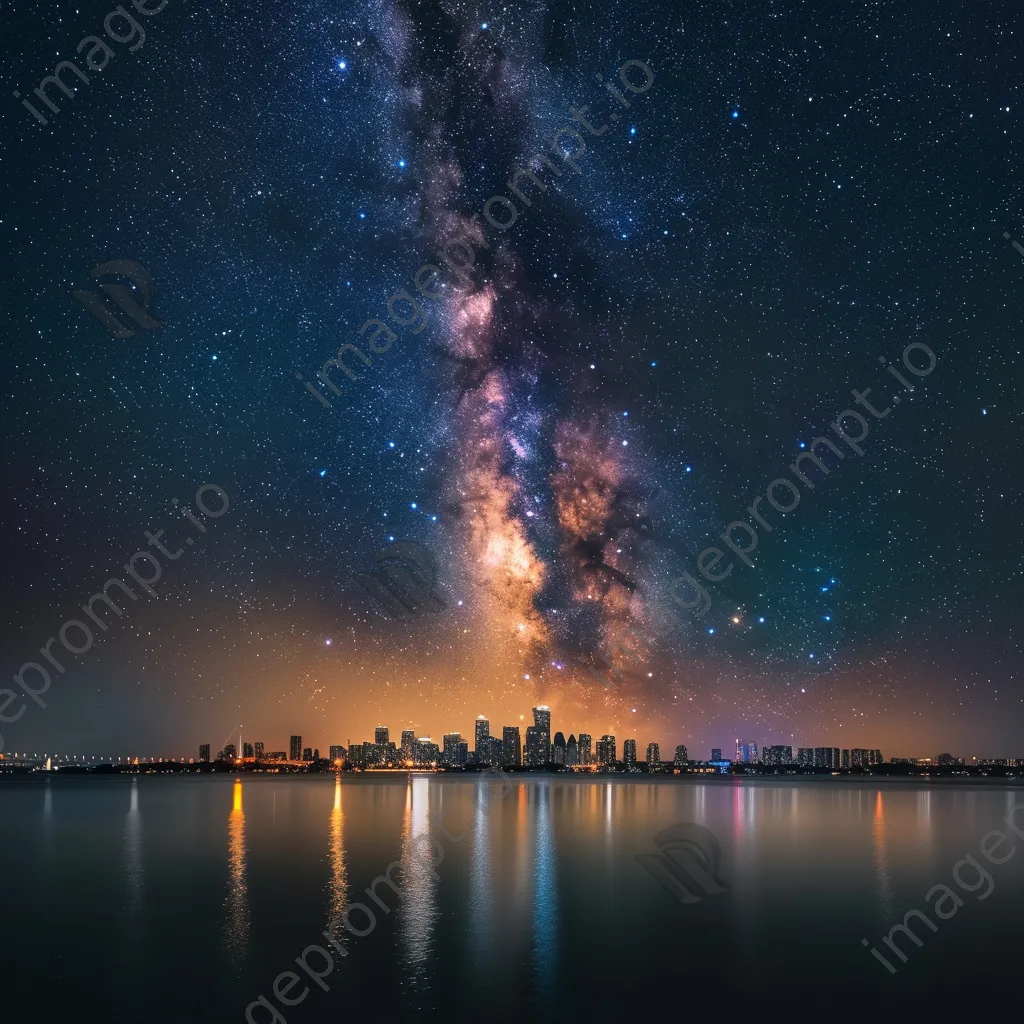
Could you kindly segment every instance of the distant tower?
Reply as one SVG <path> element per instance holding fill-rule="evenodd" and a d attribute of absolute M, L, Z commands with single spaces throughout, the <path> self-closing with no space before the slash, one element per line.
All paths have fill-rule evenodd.
<path fill-rule="evenodd" d="M 617 758 L 616 736 L 607 734 L 602 736 L 598 743 L 598 760 L 602 763 L 608 765 L 616 764 Z"/>
<path fill-rule="evenodd" d="M 571 734 L 567 742 L 566 747 L 565 764 L 571 766 L 575 766 L 579 764 L 579 753 L 577 741 L 575 735 Z"/>
<path fill-rule="evenodd" d="M 210 744 L 201 744 L 199 748 L 199 760 L 202 762 L 210 762 Z"/>
<path fill-rule="evenodd" d="M 251 758 L 255 757 L 253 747 L 252 743 L 245 742 L 242 748 L 243 753 L 242 754 L 243 758 Z"/>
<path fill-rule="evenodd" d="M 578 756 L 580 765 L 590 765 L 593 761 L 592 738 L 591 734 L 581 733 L 578 739 Z"/>
<path fill-rule="evenodd" d="M 712 748 L 711 753 L 711 761 L 721 761 L 723 760 L 721 748 Z"/>
<path fill-rule="evenodd" d="M 475 725 L 475 741 L 474 752 L 477 763 L 485 764 L 490 762 L 489 726 L 489 722 L 483 715 L 479 715 L 476 720 Z"/>
<path fill-rule="evenodd" d="M 534 724 L 540 735 L 540 764 L 546 763 L 551 757 L 551 735 L 550 731 L 551 713 L 550 708 L 544 704 L 532 709 Z"/>
<path fill-rule="evenodd" d="M 298 761 L 302 759 L 302 739 L 301 735 L 291 735 L 290 740 L 289 760 Z"/>
<path fill-rule="evenodd" d="M 264 757 L 264 741 L 256 741 L 254 745 L 254 755 L 257 760 L 262 760 Z"/>
<path fill-rule="evenodd" d="M 657 771 L 661 765 L 660 748 L 658 743 L 648 743 L 646 755 L 646 760 L 648 772 Z"/>
<path fill-rule="evenodd" d="M 522 752 L 520 730 L 518 726 L 503 726 L 503 742 L 502 760 L 504 766 L 518 766 L 522 764 Z"/>
<path fill-rule="evenodd" d="M 676 746 L 673 766 L 678 769 L 686 767 L 688 760 L 687 746 L 681 744 Z"/>
<path fill-rule="evenodd" d="M 225 745 L 224 750 L 224 755 L 226 759 L 232 759 L 232 760 L 236 758 L 236 750 L 235 745 L 230 743 Z"/>
<path fill-rule="evenodd" d="M 413 756 L 413 747 L 416 738 L 414 730 L 406 729 L 401 731 L 401 748 L 403 760 L 412 760 Z"/>
<path fill-rule="evenodd" d="M 560 731 L 555 734 L 552 752 L 552 759 L 554 763 L 562 765 L 566 764 L 566 742 L 563 734 Z"/>
<path fill-rule="evenodd" d="M 627 771 L 635 771 L 637 762 L 636 749 L 636 739 L 625 739 L 623 747 L 623 758 Z"/>
<path fill-rule="evenodd" d="M 382 747 L 386 747 L 389 742 L 389 729 L 386 727 L 377 727 L 375 730 L 375 745 Z"/>
<path fill-rule="evenodd" d="M 300 760 L 307 761 L 312 761 L 313 757 L 312 748 L 308 747 L 304 747 L 302 751 L 302 755 Z"/>

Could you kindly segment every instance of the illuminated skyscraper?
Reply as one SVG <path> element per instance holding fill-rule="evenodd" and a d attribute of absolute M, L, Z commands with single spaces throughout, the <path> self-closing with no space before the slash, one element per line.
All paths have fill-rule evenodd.
<path fill-rule="evenodd" d="M 566 762 L 566 745 L 564 735 L 560 731 L 555 734 L 552 750 L 552 761 L 557 764 L 564 765 Z"/>
<path fill-rule="evenodd" d="M 798 765 L 806 767 L 813 766 L 814 760 L 814 748 L 798 748 L 797 759 Z"/>
<path fill-rule="evenodd" d="M 636 753 L 636 739 L 625 739 L 623 749 L 623 760 L 628 771 L 635 771 L 637 762 Z"/>
<path fill-rule="evenodd" d="M 762 752 L 762 760 L 765 765 L 772 766 L 777 766 L 786 765 L 792 763 L 792 746 L 774 745 L 765 747 Z"/>
<path fill-rule="evenodd" d="M 329 759 L 333 762 L 340 761 L 344 761 L 345 757 L 345 749 L 343 745 L 334 744 L 329 746 Z"/>
<path fill-rule="evenodd" d="M 489 731 L 489 722 L 483 715 L 479 715 L 475 723 L 475 743 L 474 748 L 475 758 L 477 763 L 486 764 L 490 762 Z"/>
<path fill-rule="evenodd" d="M 313 751 L 311 747 L 304 747 L 302 753 L 301 760 L 309 762 L 313 760 Z"/>
<path fill-rule="evenodd" d="M 264 757 L 264 741 L 256 741 L 254 745 L 254 755 L 257 760 L 262 760 Z"/>
<path fill-rule="evenodd" d="M 503 739 L 496 736 L 493 736 L 488 739 L 489 750 L 488 751 L 488 764 L 496 766 L 501 766 L 503 762 L 504 746 Z"/>
<path fill-rule="evenodd" d="M 401 750 L 403 759 L 410 760 L 413 758 L 413 747 L 415 740 L 415 730 L 407 729 L 401 731 Z"/>
<path fill-rule="evenodd" d="M 841 754 L 840 767 L 847 770 L 850 766 L 850 749 L 842 749 Z"/>
<path fill-rule="evenodd" d="M 724 760 L 722 756 L 722 748 L 712 748 L 711 753 L 711 761 L 720 761 Z"/>
<path fill-rule="evenodd" d="M 738 762 L 757 762 L 759 758 L 758 744 L 753 741 L 736 739 L 736 753 L 735 760 Z"/>
<path fill-rule="evenodd" d="M 575 735 L 571 734 L 566 745 L 566 764 L 570 766 L 574 766 L 579 764 L 579 753 L 578 744 Z"/>
<path fill-rule="evenodd" d="M 302 748 L 302 739 L 301 735 L 292 735 L 290 738 L 289 759 L 293 761 L 301 760 Z"/>
<path fill-rule="evenodd" d="M 224 751 L 224 755 L 226 759 L 232 760 L 236 758 L 236 749 L 234 744 L 225 744 Z"/>
<path fill-rule="evenodd" d="M 687 767 L 688 759 L 687 747 L 681 744 L 676 747 L 673 765 L 674 767 L 679 769 Z"/>
<path fill-rule="evenodd" d="M 615 764 L 617 759 L 616 752 L 616 739 L 614 735 L 604 735 L 598 740 L 597 747 L 597 759 L 598 763 L 606 765 L 611 765 Z"/>
<path fill-rule="evenodd" d="M 522 751 L 520 731 L 519 726 L 503 726 L 502 748 L 502 764 L 506 766 L 518 766 L 522 764 Z"/>
<path fill-rule="evenodd" d="M 465 760 L 459 760 L 460 756 L 460 746 L 465 746 L 460 733 L 454 732 L 443 735 L 442 760 L 447 765 L 456 765 L 465 764 Z"/>
<path fill-rule="evenodd" d="M 546 751 L 544 741 L 544 734 L 535 726 L 528 726 L 526 732 L 525 765 L 535 767 L 543 765 L 546 759 Z"/>
<path fill-rule="evenodd" d="M 648 743 L 646 757 L 647 768 L 649 773 L 658 771 L 661 767 L 660 747 L 659 743 Z"/>
<path fill-rule="evenodd" d="M 581 733 L 578 739 L 578 756 L 580 765 L 590 765 L 593 761 L 592 738 L 591 734 Z"/>
<path fill-rule="evenodd" d="M 542 705 L 532 708 L 534 724 L 542 731 L 550 737 L 550 728 L 551 712 L 549 706 Z"/>
<path fill-rule="evenodd" d="M 439 752 L 436 744 L 432 742 L 431 737 L 420 737 L 415 740 L 414 747 L 414 760 L 419 764 L 427 765 L 438 760 Z"/>
<path fill-rule="evenodd" d="M 379 747 L 383 748 L 387 746 L 389 742 L 389 729 L 386 727 L 376 727 L 374 743 Z"/>
<path fill-rule="evenodd" d="M 248 742 L 243 742 L 243 752 L 242 754 L 243 758 L 253 758 L 254 756 L 253 745 Z"/>
<path fill-rule="evenodd" d="M 199 760 L 202 762 L 210 762 L 210 744 L 201 744 L 199 748 Z"/>

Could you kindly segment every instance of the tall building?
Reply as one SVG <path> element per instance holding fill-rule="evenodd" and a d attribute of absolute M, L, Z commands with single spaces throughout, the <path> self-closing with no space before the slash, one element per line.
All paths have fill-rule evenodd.
<path fill-rule="evenodd" d="M 882 754 L 880 750 L 876 748 L 871 751 L 870 764 L 875 765 L 879 765 L 883 764 Z M 963 758 L 958 759 L 958 763 L 963 763 Z"/>
<path fill-rule="evenodd" d="M 759 757 L 758 744 L 753 741 L 736 739 L 735 761 L 740 762 L 755 762 L 759 761 Z"/>
<path fill-rule="evenodd" d="M 503 764 L 504 745 L 503 739 L 496 736 L 489 737 L 488 763 L 491 765 L 500 766 Z"/>
<path fill-rule="evenodd" d="M 379 747 L 386 747 L 389 742 L 389 729 L 386 727 L 376 727 L 374 743 Z"/>
<path fill-rule="evenodd" d="M 798 765 L 805 767 L 813 766 L 814 756 L 814 748 L 798 748 L 797 759 Z"/>
<path fill-rule="evenodd" d="M 723 760 L 721 748 L 712 748 L 711 753 L 711 761 L 721 761 Z"/>
<path fill-rule="evenodd" d="M 674 768 L 680 769 L 687 766 L 688 756 L 687 747 L 682 744 L 676 746 L 673 764 Z"/>
<path fill-rule="evenodd" d="M 469 763 L 469 749 L 467 740 L 461 740 L 456 747 L 456 764 L 464 766 Z"/>
<path fill-rule="evenodd" d="M 414 730 L 408 729 L 401 731 L 401 749 L 403 760 L 412 760 L 414 752 L 413 747 L 416 738 Z"/>
<path fill-rule="evenodd" d="M 313 760 L 313 751 L 311 747 L 304 747 L 302 751 L 302 755 L 301 760 L 309 762 Z"/>
<path fill-rule="evenodd" d="M 646 760 L 648 772 L 657 771 L 661 768 L 660 748 L 658 743 L 648 743 L 646 755 Z"/>
<path fill-rule="evenodd" d="M 840 767 L 843 769 L 849 769 L 851 761 L 850 758 L 850 749 L 842 749 L 841 752 Z"/>
<path fill-rule="evenodd" d="M 522 764 L 522 751 L 520 731 L 519 726 L 504 726 L 502 733 L 502 765 L 507 766 L 518 766 Z"/>
<path fill-rule="evenodd" d="M 465 764 L 465 760 L 459 761 L 459 748 L 463 741 L 460 733 L 455 732 L 443 735 L 442 758 L 445 764 L 453 766 L 461 764 Z"/>
<path fill-rule="evenodd" d="M 210 744 L 201 744 L 199 748 L 199 760 L 202 762 L 210 762 Z"/>
<path fill-rule="evenodd" d="M 301 760 L 302 748 L 302 739 L 301 735 L 292 735 L 290 738 L 289 759 L 293 761 Z"/>
<path fill-rule="evenodd" d="M 868 766 L 868 750 L 863 748 L 855 748 L 851 750 L 851 767 L 863 766 L 864 767 Z"/>
<path fill-rule="evenodd" d="M 765 765 L 771 766 L 787 765 L 793 763 L 792 747 L 788 745 L 774 745 L 763 748 L 762 753 L 762 761 Z"/>
<path fill-rule="evenodd" d="M 552 759 L 555 764 L 565 765 L 566 761 L 566 743 L 563 733 L 559 731 L 555 734 L 552 752 Z"/>
<path fill-rule="evenodd" d="M 547 763 L 551 758 L 551 735 L 550 728 L 551 712 L 549 706 L 541 705 L 532 708 L 534 723 L 540 734 L 541 756 L 541 764 Z"/>
<path fill-rule="evenodd" d="M 597 756 L 598 762 L 607 765 L 611 765 L 615 764 L 617 760 L 616 749 L 616 736 L 607 734 L 602 736 L 598 743 Z"/>
<path fill-rule="evenodd" d="M 436 744 L 433 743 L 430 737 L 420 737 L 415 740 L 414 747 L 414 761 L 420 764 L 429 764 L 438 760 L 439 752 Z"/>
<path fill-rule="evenodd" d="M 592 737 L 590 734 L 580 733 L 578 740 L 578 756 L 580 765 L 589 765 L 593 763 Z"/>
<path fill-rule="evenodd" d="M 475 725 L 475 739 L 474 752 L 477 763 L 485 764 L 489 763 L 489 722 L 483 715 L 479 715 L 476 720 Z"/>
<path fill-rule="evenodd" d="M 256 741 L 254 745 L 254 755 L 257 760 L 262 760 L 264 757 L 264 741 Z"/>
<path fill-rule="evenodd" d="M 541 705 L 532 708 L 534 720 L 534 724 L 550 737 L 550 728 L 551 712 L 549 707 L 545 705 Z"/>
<path fill-rule="evenodd" d="M 623 760 L 628 771 L 636 771 L 637 756 L 636 758 L 636 739 L 625 739 L 623 747 Z"/>
<path fill-rule="evenodd" d="M 247 742 L 243 742 L 243 752 L 242 754 L 243 758 L 251 758 L 255 757 L 252 743 Z"/>
<path fill-rule="evenodd" d="M 329 758 L 332 762 L 343 761 L 345 760 L 345 746 L 337 744 L 332 744 L 329 748 Z"/>
<path fill-rule="evenodd" d="M 536 767 L 545 764 L 546 757 L 543 732 L 535 726 L 528 726 L 526 732 L 525 765 Z"/>
<path fill-rule="evenodd" d="M 316 761 L 320 761 L 320 754 L 318 748 L 314 748 L 312 752 L 312 760 Z"/>
<path fill-rule="evenodd" d="M 224 757 L 227 759 L 232 760 L 237 757 L 235 745 L 230 743 L 225 745 L 224 750 Z"/>
<path fill-rule="evenodd" d="M 574 734 L 571 733 L 566 745 L 566 764 L 570 766 L 575 766 L 579 764 L 579 750 L 577 741 Z"/>

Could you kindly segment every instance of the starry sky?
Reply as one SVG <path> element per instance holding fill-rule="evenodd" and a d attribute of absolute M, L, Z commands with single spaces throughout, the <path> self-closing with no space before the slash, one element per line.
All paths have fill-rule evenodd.
<path fill-rule="evenodd" d="M 371 738 L 374 725 L 471 735 L 475 715 L 524 728 L 537 701 L 552 706 L 552 729 L 686 745 L 694 757 L 743 737 L 762 743 L 881 747 L 885 756 L 1024 756 L 1021 342 L 1024 218 L 1020 154 L 1022 21 L 1019 3 L 827 2 L 469 3 L 460 0 L 167 4 L 161 10 L 102 26 L 114 3 L 14 2 L 1 10 L 7 87 L 0 138 L 5 336 L 3 675 L 7 681 L 113 576 L 162 528 L 161 578 L 79 656 L 60 647 L 45 704 L 0 727 L 6 750 L 195 756 L 200 741 L 220 747 L 237 729 L 279 751 L 294 731 L 313 747 Z M 752 504 L 810 443 L 869 387 L 878 410 L 867 438 L 785 514 L 766 505 L 751 566 L 727 550 L 733 569 L 718 583 L 699 575 L 697 556 Z M 438 612 L 386 618 L 357 579 L 392 540 L 420 543 L 436 556 Z M 154 278 L 156 327 L 116 338 L 73 296 L 99 263 L 138 260 Z M 65 59 L 79 60 L 89 79 L 59 101 L 46 126 L 20 102 Z M 330 373 L 329 407 L 304 387 L 344 343 L 369 351 L 359 328 L 376 318 L 379 354 Z M 471 241 L 477 265 L 458 274 L 445 264 L 423 297 L 415 276 L 454 237 Z M 208 483 L 230 496 L 223 516 L 200 518 L 194 495 Z M 515 224 L 496 226 L 482 214 L 492 195 L 515 200 Z M 708 590 L 703 616 L 672 601 L 692 602 L 686 571 Z M 917 368 L 934 352 L 935 370 L 918 380 L 901 363 L 908 345 Z"/>

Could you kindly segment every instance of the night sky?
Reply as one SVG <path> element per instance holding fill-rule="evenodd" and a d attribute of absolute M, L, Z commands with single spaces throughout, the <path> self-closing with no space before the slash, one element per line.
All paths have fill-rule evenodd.
<path fill-rule="evenodd" d="M 475 715 L 525 728 L 535 702 L 552 706 L 552 729 L 661 742 L 663 758 L 684 741 L 694 757 L 734 741 L 882 748 L 884 756 L 1024 756 L 1021 336 L 1024 224 L 1021 157 L 1020 3 L 818 2 L 711 3 L 427 2 L 203 4 L 174 0 L 149 17 L 125 5 L 145 31 L 145 45 L 123 17 L 102 28 L 113 3 L 15 2 L 0 12 L 6 46 L 2 136 L 5 350 L 3 675 L 25 713 L 1 728 L 5 750 L 196 756 L 200 741 L 219 749 L 232 731 L 281 751 L 294 731 L 311 747 L 371 738 L 374 725 L 471 735 Z M 437 557 L 440 612 L 386 618 L 356 579 L 391 540 L 421 543 Z M 89 271 L 107 260 L 138 260 L 154 278 L 157 327 L 116 338 L 71 293 L 98 289 Z M 59 672 L 38 651 L 113 576 L 139 593 L 80 656 L 55 643 Z M 846 454 L 804 487 L 787 468 L 813 438 L 827 434 Z M 149 598 L 123 568 L 159 529 L 168 551 Z M 54 114 L 32 92 L 61 59 L 75 59 L 88 77 L 69 99 L 53 87 Z M 330 372 L 329 408 L 303 387 L 347 343 L 372 357 Z M 29 660 L 48 666 L 52 681 L 42 709 L 9 680 Z M 607 686 L 586 669 L 630 627 L 635 658 L 610 656 L 623 672 Z M 871 428 L 858 454 L 829 426 L 844 409 L 861 410 Z M 716 538 L 736 519 L 757 528 L 751 567 Z M 669 588 L 687 571 L 708 590 L 703 616 L 672 601 Z M 437 254 L 454 237 L 471 241 L 477 266 L 457 274 Z M 230 496 L 227 513 L 202 520 L 194 496 L 207 483 Z M 698 553 L 715 544 L 729 557 L 713 564 L 714 583 L 697 572 Z M 800 505 L 784 515 L 763 496 L 777 478 L 776 501 Z M 45 126 L 11 94 L 16 89 L 48 116 Z M 746 511 L 759 494 L 768 532 Z M 881 419 L 853 402 L 867 388 Z M 675 594 L 690 604 L 696 592 L 684 577 Z"/>

